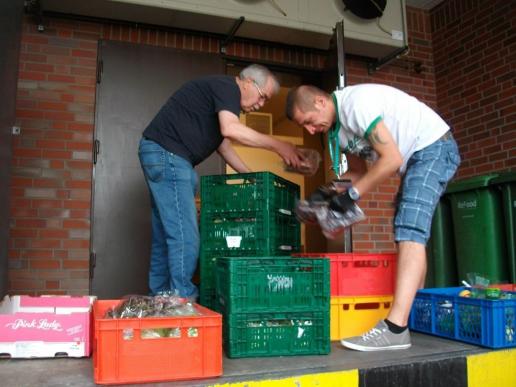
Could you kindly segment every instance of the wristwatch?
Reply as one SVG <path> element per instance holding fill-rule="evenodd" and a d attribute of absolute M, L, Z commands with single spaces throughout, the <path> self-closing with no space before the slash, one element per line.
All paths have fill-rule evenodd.
<path fill-rule="evenodd" d="M 351 199 L 355 201 L 358 201 L 360 198 L 360 194 L 358 190 L 354 187 L 353 186 L 348 189 L 348 193 Z"/>

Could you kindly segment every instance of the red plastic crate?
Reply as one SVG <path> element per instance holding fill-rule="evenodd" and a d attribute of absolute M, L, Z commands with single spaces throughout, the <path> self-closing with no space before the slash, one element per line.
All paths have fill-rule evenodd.
<path fill-rule="evenodd" d="M 394 290 L 396 271 L 396 254 L 392 253 L 307 253 L 303 254 L 296 254 L 292 257 L 326 257 L 330 259 L 330 290 L 331 296 L 347 296 L 386 295 L 393 294 Z"/>
<path fill-rule="evenodd" d="M 93 310 L 95 333 L 93 359 L 95 384 L 116 384 L 139 383 L 206 378 L 222 375 L 222 315 L 196 304 L 195 308 L 201 315 L 189 316 L 111 319 L 104 318 L 106 311 L 118 304 L 120 300 L 103 300 L 95 302 Z M 175 333 L 168 337 L 142 338 L 142 331 L 169 328 Z"/>

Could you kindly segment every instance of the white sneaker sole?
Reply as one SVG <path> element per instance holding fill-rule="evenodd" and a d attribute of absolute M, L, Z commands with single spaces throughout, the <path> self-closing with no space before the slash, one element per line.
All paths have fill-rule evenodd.
<path fill-rule="evenodd" d="M 396 350 L 407 349 L 411 347 L 411 344 L 395 345 L 384 347 L 369 347 L 347 342 L 345 340 L 341 340 L 341 344 L 345 347 L 351 349 L 359 351 L 375 351 L 392 350 Z"/>

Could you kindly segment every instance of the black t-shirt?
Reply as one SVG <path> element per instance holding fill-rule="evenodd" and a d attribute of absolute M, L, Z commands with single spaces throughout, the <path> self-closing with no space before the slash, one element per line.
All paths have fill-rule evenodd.
<path fill-rule="evenodd" d="M 171 96 L 143 132 L 143 136 L 156 142 L 168 151 L 176 154 L 190 161 L 194 166 L 201 162 L 217 149 L 223 140 L 218 119 L 218 112 L 226 110 L 238 116 L 240 112 L 240 103 L 241 93 L 234 77 L 217 75 L 202 78 L 187 82 Z"/>

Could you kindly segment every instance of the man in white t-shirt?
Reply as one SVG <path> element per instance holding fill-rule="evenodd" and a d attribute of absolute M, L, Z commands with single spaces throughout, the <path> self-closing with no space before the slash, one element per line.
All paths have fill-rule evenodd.
<path fill-rule="evenodd" d="M 305 85 L 293 89 L 288 93 L 286 111 L 287 117 L 306 129 L 310 134 L 327 133 L 329 148 L 334 170 L 339 177 L 351 179 L 353 185 L 346 191 L 340 193 L 322 186 L 312 194 L 309 200 L 328 200 L 329 215 L 346 214 L 364 194 L 375 188 L 396 172 L 402 176 L 393 227 L 398 247 L 396 288 L 392 307 L 387 318 L 362 335 L 341 340 L 345 347 L 362 351 L 373 351 L 410 348 L 411 344 L 409 332 L 407 328 L 409 314 L 417 290 L 423 286 L 426 273 L 426 252 L 425 247 L 429 237 L 433 214 L 449 180 L 453 177 L 460 163 L 458 149 L 449 127 L 439 115 L 422 102 L 400 90 L 389 86 L 376 84 L 359 84 L 329 94 L 313 86 Z M 347 160 L 341 152 L 349 156 Z"/>

